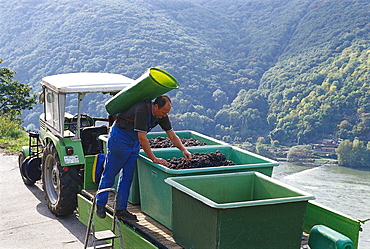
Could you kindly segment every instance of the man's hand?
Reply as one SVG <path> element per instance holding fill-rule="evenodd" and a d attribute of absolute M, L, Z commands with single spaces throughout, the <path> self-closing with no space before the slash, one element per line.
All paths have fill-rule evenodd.
<path fill-rule="evenodd" d="M 154 163 L 157 163 L 163 165 L 164 166 L 168 166 L 168 164 L 166 160 L 162 158 L 155 158 L 151 161 Z"/>
<path fill-rule="evenodd" d="M 146 133 L 142 132 L 138 132 L 138 136 L 140 143 L 142 147 L 142 148 L 146 154 L 152 161 L 153 163 L 157 163 L 166 166 L 168 165 L 167 161 L 161 158 L 157 158 L 152 151 L 150 147 L 150 146 L 149 142 L 146 136 Z"/>
<path fill-rule="evenodd" d="M 192 156 L 190 152 L 189 151 L 185 149 L 186 150 L 182 151 L 183 155 L 186 160 L 187 161 L 191 160 Z"/>
<path fill-rule="evenodd" d="M 192 157 L 190 152 L 185 148 L 183 144 L 182 144 L 180 139 L 172 129 L 171 131 L 167 132 L 167 134 L 169 138 L 173 144 L 174 145 L 179 149 L 182 151 L 184 157 L 187 161 L 191 160 Z"/>

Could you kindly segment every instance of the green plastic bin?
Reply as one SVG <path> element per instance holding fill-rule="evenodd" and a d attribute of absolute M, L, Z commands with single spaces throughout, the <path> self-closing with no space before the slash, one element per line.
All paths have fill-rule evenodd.
<path fill-rule="evenodd" d="M 234 161 L 238 165 L 230 166 L 226 166 L 188 169 L 176 170 L 168 168 L 159 164 L 153 163 L 142 150 L 139 155 L 137 162 L 141 206 L 141 210 L 171 230 L 172 202 L 171 187 L 163 181 L 167 178 L 177 176 L 198 175 L 227 173 L 238 172 L 257 171 L 271 177 L 274 166 L 278 166 L 277 162 L 232 146 L 222 145 L 214 145 L 212 146 L 189 147 L 188 150 L 192 153 L 196 152 L 205 153 L 210 153 L 219 150 L 230 160 Z M 161 149 L 152 149 L 156 157 L 167 159 L 174 157 L 178 158 L 183 156 L 181 151 L 176 148 L 165 148 Z"/>
<path fill-rule="evenodd" d="M 248 248 L 252 249 L 261 248 L 274 248 L 295 249 L 300 248 L 303 229 L 303 225 L 306 208 L 309 199 L 315 199 L 312 195 L 305 193 L 257 172 L 242 172 L 236 173 L 190 176 L 168 178 L 164 181 L 172 186 L 172 193 L 173 219 L 172 230 L 175 241 L 185 248 Z"/>
<path fill-rule="evenodd" d="M 208 145 L 221 145 L 225 144 L 226 145 L 227 144 L 223 142 L 202 134 L 197 132 L 188 130 L 183 130 L 185 131 L 176 131 L 177 136 L 181 138 L 185 138 L 187 139 L 191 138 L 196 139 L 201 142 L 205 143 Z M 140 204 L 140 194 L 137 167 L 135 167 L 135 169 L 132 183 L 131 185 L 129 198 L 128 200 L 131 204 L 136 205 Z M 149 139 L 159 137 L 168 137 L 166 132 L 151 132 L 147 134 L 147 138 Z M 105 153 L 107 151 L 107 147 L 108 135 L 101 135 L 100 134 L 99 139 L 103 141 L 103 147 Z M 115 186 L 116 186 L 118 179 L 118 177 L 116 177 L 116 182 Z"/>

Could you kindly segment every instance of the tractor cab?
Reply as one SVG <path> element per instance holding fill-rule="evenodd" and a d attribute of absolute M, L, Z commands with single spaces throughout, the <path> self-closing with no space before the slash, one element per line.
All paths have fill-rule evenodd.
<path fill-rule="evenodd" d="M 40 102 L 44 103 L 44 113 L 41 115 L 40 120 L 46 128 L 59 137 L 73 137 L 73 140 L 77 140 L 81 139 L 81 128 L 90 127 L 94 127 L 96 121 L 102 120 L 102 118 L 92 118 L 86 115 L 81 114 L 82 108 L 82 101 L 87 93 L 104 93 L 115 94 L 133 82 L 134 80 L 119 74 L 103 73 L 71 73 L 69 74 L 61 74 L 44 77 L 41 83 L 43 87 L 43 92 L 40 97 Z M 77 113 L 73 115 L 65 112 L 66 106 L 66 99 L 67 95 L 75 95 L 77 98 Z"/>
<path fill-rule="evenodd" d="M 19 156 L 19 161 L 22 178 L 25 184 L 32 185 L 38 180 L 42 178 L 45 198 L 51 211 L 57 215 L 64 215 L 73 212 L 77 204 L 76 195 L 81 185 L 86 156 L 103 153 L 103 142 L 97 138 L 103 134 L 108 134 L 108 117 L 92 117 L 84 113 L 87 106 L 83 106 L 83 99 L 89 94 L 115 94 L 134 82 L 134 80 L 119 74 L 103 73 L 70 73 L 44 77 L 41 82 L 43 90 L 40 96 L 40 103 L 44 103 L 44 111 L 40 116 L 40 134 L 32 134 L 29 145 L 24 147 Z M 66 104 L 71 101 L 77 105 L 77 111 L 73 114 L 66 112 Z"/>

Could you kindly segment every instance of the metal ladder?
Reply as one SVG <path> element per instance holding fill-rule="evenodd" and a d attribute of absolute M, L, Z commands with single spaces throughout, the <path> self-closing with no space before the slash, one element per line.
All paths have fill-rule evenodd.
<path fill-rule="evenodd" d="M 98 190 L 94 196 L 88 224 L 85 238 L 84 249 L 86 249 L 90 236 L 92 236 L 93 247 L 94 249 L 99 248 L 97 249 L 106 248 L 114 248 L 114 239 L 120 238 L 120 245 L 122 249 L 124 249 L 122 236 L 120 227 L 118 219 L 116 215 L 116 197 L 117 193 L 114 188 L 106 188 L 104 189 Z M 113 207 L 113 217 L 112 228 L 111 230 L 95 231 L 93 216 L 95 210 L 96 204 L 96 199 L 97 195 L 104 192 L 113 192 L 115 195 Z M 102 241 L 106 241 L 111 239 L 111 243 L 97 245 L 97 242 Z M 119 235 L 115 234 L 115 229 L 117 223 L 117 229 Z"/>
<path fill-rule="evenodd" d="M 40 152 L 41 153 L 40 149 L 41 145 L 42 147 L 39 133 L 35 132 L 29 132 L 29 155 L 34 156 L 40 157 L 39 156 Z M 36 151 L 32 149 L 35 148 L 36 148 Z M 32 141 L 33 140 L 35 141 Z"/>

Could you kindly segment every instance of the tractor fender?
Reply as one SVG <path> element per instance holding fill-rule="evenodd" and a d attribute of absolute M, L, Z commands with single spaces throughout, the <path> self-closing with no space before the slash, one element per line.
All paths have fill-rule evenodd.
<path fill-rule="evenodd" d="M 59 158 L 61 166 L 65 167 L 69 166 L 84 165 L 85 163 L 85 159 L 83 151 L 82 144 L 80 140 L 73 140 L 73 138 L 72 137 L 64 138 L 51 134 L 49 134 L 43 138 L 43 141 L 47 144 L 51 142 L 53 143 L 58 153 Z M 67 155 L 67 149 L 69 148 L 73 148 L 74 153 L 71 155 Z"/>

